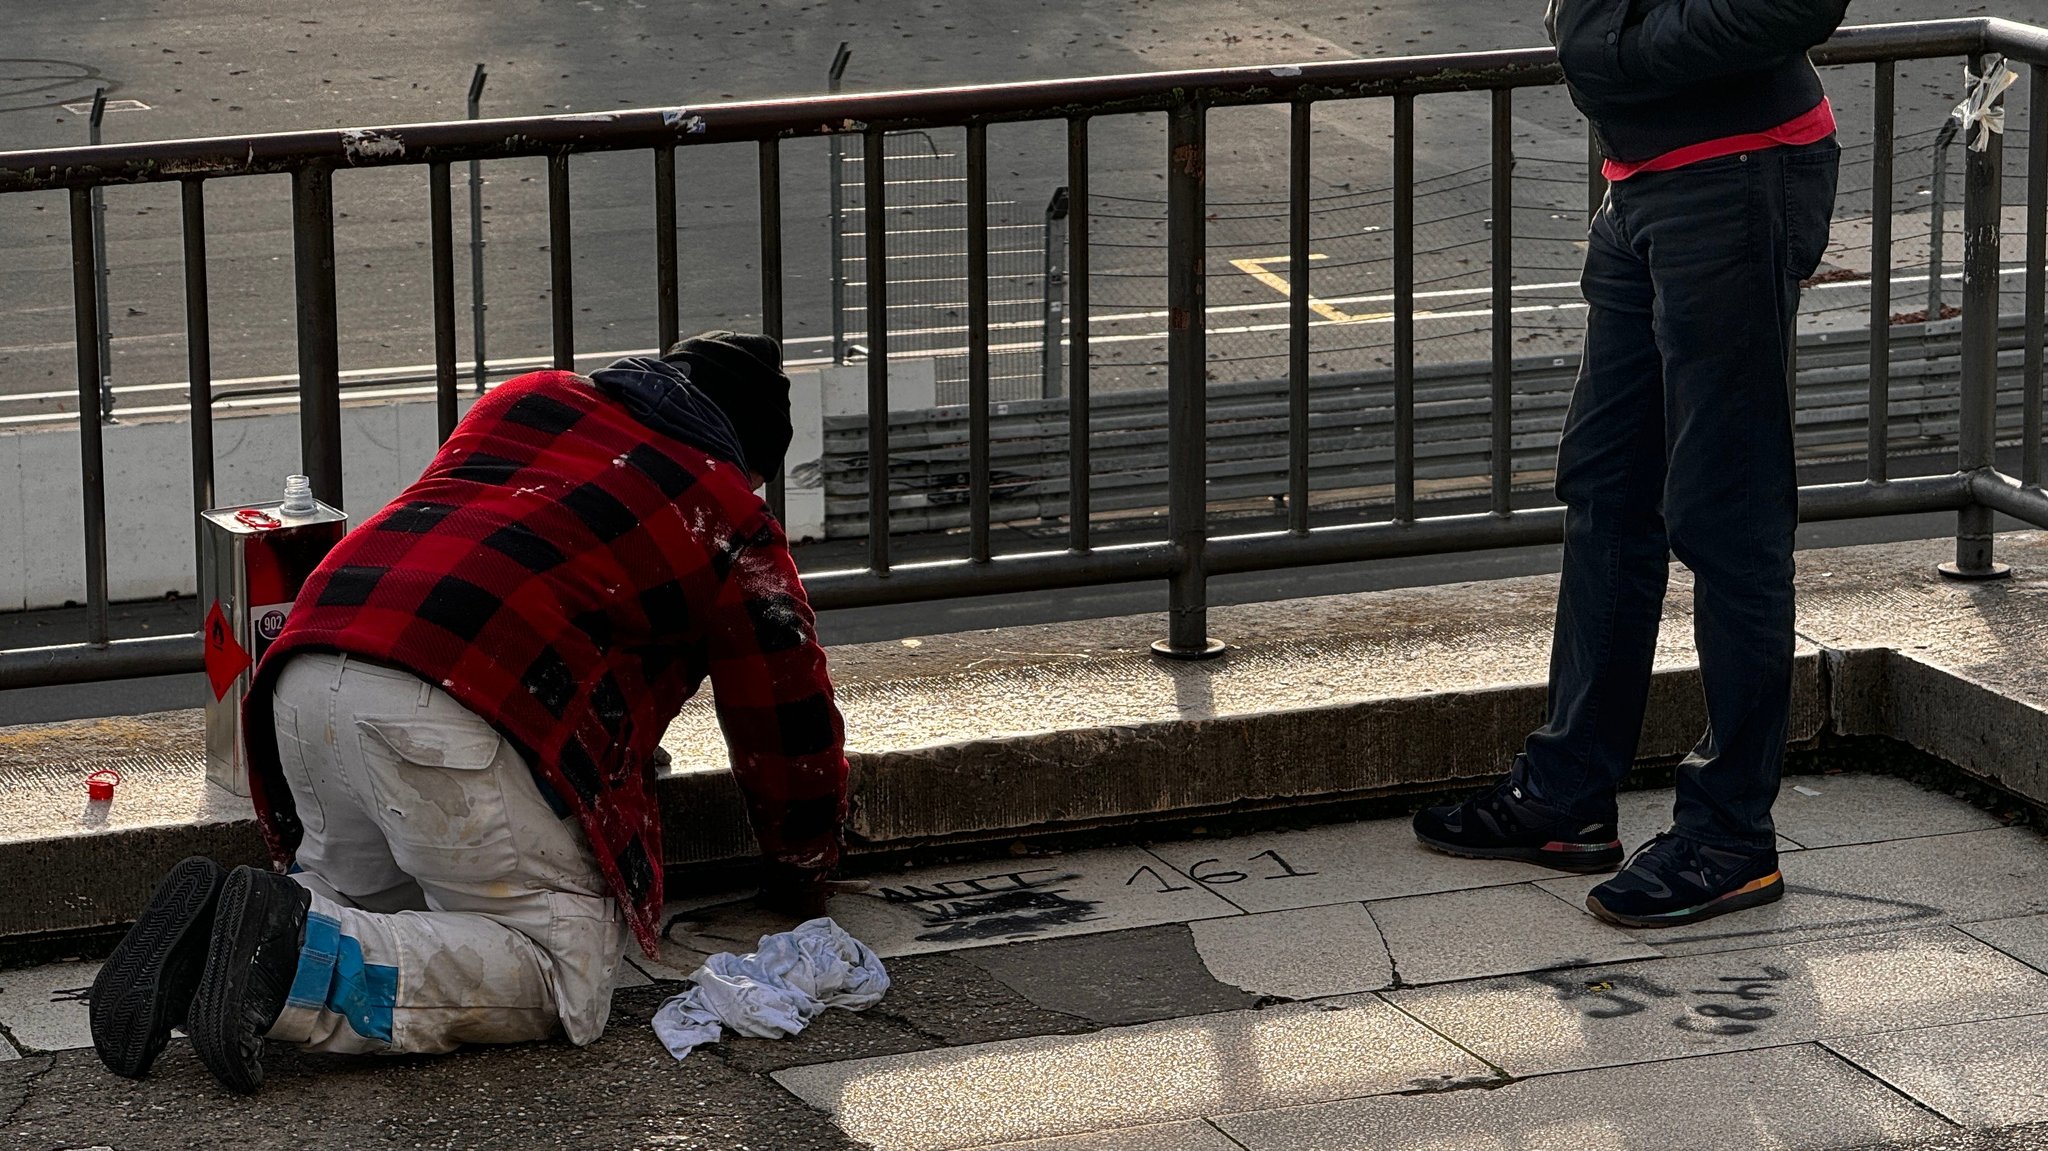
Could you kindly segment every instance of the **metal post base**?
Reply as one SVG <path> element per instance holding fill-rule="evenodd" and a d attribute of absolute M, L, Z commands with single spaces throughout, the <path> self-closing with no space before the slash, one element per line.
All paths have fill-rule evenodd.
<path fill-rule="evenodd" d="M 1959 581 L 1979 582 L 2009 578 L 2013 572 L 2008 564 L 1995 562 L 1985 569 L 1980 570 L 1966 569 L 1953 561 L 1938 564 L 1938 572 L 1943 577 Z"/>
<path fill-rule="evenodd" d="M 1155 640 L 1150 649 L 1157 655 L 1173 660 L 1194 661 L 1212 659 L 1220 656 L 1226 652 L 1227 646 L 1224 642 L 1213 638 L 1206 638 L 1203 647 L 1196 649 L 1186 649 L 1176 648 L 1170 639 Z"/>

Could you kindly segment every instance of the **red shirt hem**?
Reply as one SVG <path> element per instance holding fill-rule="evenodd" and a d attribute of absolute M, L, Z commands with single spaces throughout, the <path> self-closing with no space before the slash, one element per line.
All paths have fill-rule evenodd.
<path fill-rule="evenodd" d="M 1814 108 L 1774 128 L 1762 132 L 1741 134 L 1713 139 L 1679 148 L 1644 161 L 1629 163 L 1608 159 L 1603 164 L 1603 174 L 1609 182 L 1617 182 L 1641 173 L 1670 171 L 1716 158 L 1774 147 L 1803 145 L 1818 142 L 1836 131 L 1836 121 L 1829 101 L 1824 97 Z"/>

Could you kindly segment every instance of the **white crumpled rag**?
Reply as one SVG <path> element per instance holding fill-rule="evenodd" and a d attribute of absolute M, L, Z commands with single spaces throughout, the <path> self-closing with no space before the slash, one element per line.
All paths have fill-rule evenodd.
<path fill-rule="evenodd" d="M 791 931 L 762 936 L 753 954 L 714 954 L 690 976 L 691 987 L 666 1001 L 653 1017 L 652 1026 L 670 1053 L 680 1060 L 698 1046 L 718 1041 L 723 1025 L 745 1036 L 775 1039 L 799 1033 L 828 1006 L 860 1011 L 881 1000 L 891 983 L 879 957 L 827 917 L 804 922 Z"/>

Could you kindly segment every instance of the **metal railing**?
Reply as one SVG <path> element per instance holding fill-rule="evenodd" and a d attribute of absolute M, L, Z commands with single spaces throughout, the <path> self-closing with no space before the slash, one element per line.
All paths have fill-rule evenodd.
<path fill-rule="evenodd" d="M 85 643 L 0 652 L 0 688 L 191 671 L 201 666 L 198 636 L 109 640 L 97 297 L 92 255 L 92 189 L 117 183 L 180 182 L 183 193 L 195 507 L 213 497 L 204 207 L 207 181 L 280 172 L 292 176 L 302 459 L 321 499 L 343 504 L 333 196 L 336 175 L 357 168 L 423 164 L 429 168 L 439 420 L 444 437 L 458 411 L 449 166 L 474 160 L 547 157 L 554 363 L 570 366 L 575 336 L 569 225 L 572 156 L 595 151 L 645 150 L 654 161 L 656 237 L 675 237 L 675 149 L 749 143 L 758 151 L 762 326 L 778 337 L 783 328 L 781 141 L 819 135 L 859 136 L 867 204 L 887 205 L 885 138 L 890 131 L 964 129 L 969 256 L 968 555 L 943 562 L 891 563 L 887 331 L 868 339 L 869 533 L 865 568 L 807 574 L 815 604 L 825 609 L 1127 581 L 1167 580 L 1171 625 L 1158 650 L 1177 658 L 1208 655 L 1206 580 L 1215 575 L 1292 566 L 1550 543 L 1562 539 L 1562 509 L 1513 507 L 1512 208 L 1514 94 L 1562 81 L 1550 49 L 1211 70 L 339 131 L 327 130 L 0 154 L 0 194 L 62 188 L 70 193 L 89 634 Z M 1207 512 L 1205 199 L 1209 110 L 1246 104 L 1290 107 L 1289 516 L 1283 530 L 1212 537 Z M 1389 518 L 1312 528 L 1309 519 L 1309 140 L 1318 103 L 1386 99 L 1393 109 L 1394 326 L 1392 499 Z M 987 128 L 1018 120 L 1064 122 L 1070 196 L 1069 473 L 1066 547 L 998 556 L 991 549 Z M 1090 123 L 1144 112 L 1167 116 L 1168 538 L 1106 547 L 1091 542 L 1089 438 Z M 1472 90 L 1490 92 L 1492 233 L 1489 511 L 1419 515 L 1416 478 L 1415 108 L 1420 98 Z M 1887 477 L 1885 419 L 1871 418 L 1867 478 L 1801 488 L 1800 512 L 1807 521 L 1955 510 L 1959 519 L 1953 575 L 1997 575 L 1990 532 L 1995 511 L 2048 527 L 2048 495 L 2040 490 L 2044 216 L 2048 201 L 2048 116 L 2032 116 L 2027 183 L 2022 463 L 2016 479 L 1995 468 L 2002 138 L 1967 156 L 1958 467 L 1943 476 Z M 1993 18 L 1847 28 L 1813 54 L 1823 66 L 1875 66 L 1874 132 L 1882 177 L 1889 178 L 1895 61 L 1961 56 L 1981 72 L 1997 54 L 2029 67 L 2036 94 L 2048 63 L 2048 31 Z M 1875 198 L 1869 411 L 1889 409 L 1891 204 Z M 676 245 L 657 242 L 659 323 L 664 344 L 678 332 Z M 889 315 L 885 227 L 866 230 L 868 315 Z"/>

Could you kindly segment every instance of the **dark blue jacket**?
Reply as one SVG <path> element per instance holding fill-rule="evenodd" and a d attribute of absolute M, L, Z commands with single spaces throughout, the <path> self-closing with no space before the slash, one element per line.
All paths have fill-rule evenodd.
<path fill-rule="evenodd" d="M 714 457 L 746 470 L 749 466 L 738 436 L 726 412 L 690 382 L 688 374 L 675 364 L 651 357 L 628 356 L 590 374 L 588 378 L 604 393 L 625 406 L 637 422 L 653 430 L 703 450 Z"/>
<path fill-rule="evenodd" d="M 1572 99 L 1592 122 L 1604 155 L 1622 162 L 1640 162 L 1689 145 L 1725 136 L 1765 131 L 1811 110 L 1825 95 L 1806 51 L 1827 39 L 1845 17 L 1848 0 L 1550 0 L 1544 22 L 1560 58 Z"/>

